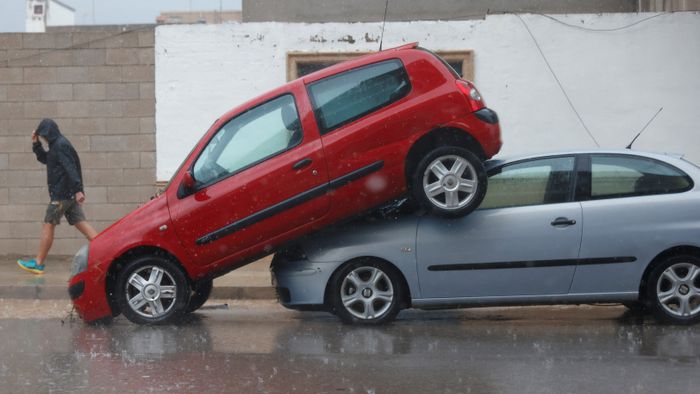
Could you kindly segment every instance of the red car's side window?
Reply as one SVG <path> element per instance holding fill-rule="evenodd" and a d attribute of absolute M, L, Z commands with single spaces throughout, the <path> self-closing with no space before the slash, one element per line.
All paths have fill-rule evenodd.
<path fill-rule="evenodd" d="M 292 148 L 302 142 L 303 135 L 295 102 L 292 95 L 288 94 L 274 99 L 245 112 L 229 121 L 213 136 L 196 161 L 193 168 L 193 175 L 198 185 L 205 186 L 244 170 Z"/>
<path fill-rule="evenodd" d="M 390 104 L 406 96 L 410 92 L 411 88 L 407 72 L 399 59 L 393 59 L 350 70 L 321 80 L 308 85 L 308 89 L 322 134 L 327 133 L 343 125 Z"/>

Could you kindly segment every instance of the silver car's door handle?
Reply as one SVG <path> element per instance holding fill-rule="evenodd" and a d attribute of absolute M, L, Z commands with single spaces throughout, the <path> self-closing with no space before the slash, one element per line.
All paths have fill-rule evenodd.
<path fill-rule="evenodd" d="M 559 217 L 552 221 L 551 224 L 553 226 L 566 226 L 575 225 L 577 221 L 573 219 L 569 219 L 565 217 Z"/>

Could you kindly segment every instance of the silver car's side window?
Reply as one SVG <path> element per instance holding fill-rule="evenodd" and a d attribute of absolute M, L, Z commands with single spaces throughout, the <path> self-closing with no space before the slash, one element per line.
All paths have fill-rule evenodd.
<path fill-rule="evenodd" d="M 571 194 L 571 186 L 573 178 L 574 157 L 555 157 L 528 161 L 504 166 L 501 171 L 489 177 L 489 184 L 486 196 L 481 204 L 480 209 L 535 205 L 567 202 Z"/>
<path fill-rule="evenodd" d="M 610 156 L 599 156 L 593 155 L 591 159 L 591 199 L 626 197 L 672 193 L 688 190 L 692 184 L 687 175 L 674 168 L 654 160 L 640 157 Z"/>

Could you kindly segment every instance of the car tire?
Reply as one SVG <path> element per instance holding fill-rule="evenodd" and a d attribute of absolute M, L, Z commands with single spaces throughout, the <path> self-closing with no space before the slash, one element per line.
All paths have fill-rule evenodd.
<path fill-rule="evenodd" d="M 210 280 L 201 281 L 195 284 L 191 293 L 188 305 L 185 312 L 187 313 L 191 313 L 197 310 L 204 305 L 204 304 L 210 297 L 213 286 L 213 280 L 209 279 Z"/>
<path fill-rule="evenodd" d="M 649 308 L 656 318 L 664 322 L 676 324 L 692 324 L 700 322 L 700 258 L 692 255 L 677 255 L 666 259 L 655 267 L 650 274 L 646 289 Z"/>
<path fill-rule="evenodd" d="M 363 259 L 345 265 L 333 275 L 330 281 L 331 291 L 330 301 L 332 313 L 336 314 L 345 324 L 379 325 L 393 321 L 401 308 L 404 292 L 398 271 L 391 265 L 381 261 L 369 259 Z"/>
<path fill-rule="evenodd" d="M 464 148 L 453 146 L 443 146 L 430 151 L 418 164 L 412 176 L 410 189 L 413 199 L 429 212 L 436 215 L 446 217 L 460 217 L 469 214 L 480 205 L 486 193 L 488 180 L 482 161 L 475 154 Z"/>
<path fill-rule="evenodd" d="M 625 302 L 621 304 L 631 312 L 636 313 L 645 313 L 647 309 L 645 304 L 643 302 L 639 301 L 628 301 L 630 302 Z"/>
<path fill-rule="evenodd" d="M 117 298 L 117 303 L 121 311 L 127 319 L 136 324 L 159 324 L 171 322 L 181 316 L 187 308 L 190 296 L 190 289 L 188 281 L 185 275 L 178 265 L 169 259 L 161 256 L 142 256 L 128 263 L 118 274 L 115 294 Z"/>

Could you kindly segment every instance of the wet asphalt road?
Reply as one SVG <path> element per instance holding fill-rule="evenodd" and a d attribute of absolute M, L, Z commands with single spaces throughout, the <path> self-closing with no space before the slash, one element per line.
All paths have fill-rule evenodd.
<path fill-rule="evenodd" d="M 393 325 L 375 328 L 344 326 L 330 314 L 289 312 L 271 303 L 231 305 L 228 309 L 207 309 L 178 325 L 140 328 L 119 317 L 110 326 L 94 327 L 55 318 L 56 312 L 18 318 L 0 318 L 0 392 L 94 392 L 369 393 L 595 393 L 697 392 L 700 385 L 700 327 L 661 326 L 650 318 L 632 314 L 619 306 L 575 307 L 497 308 L 431 312 L 404 311 Z"/>

